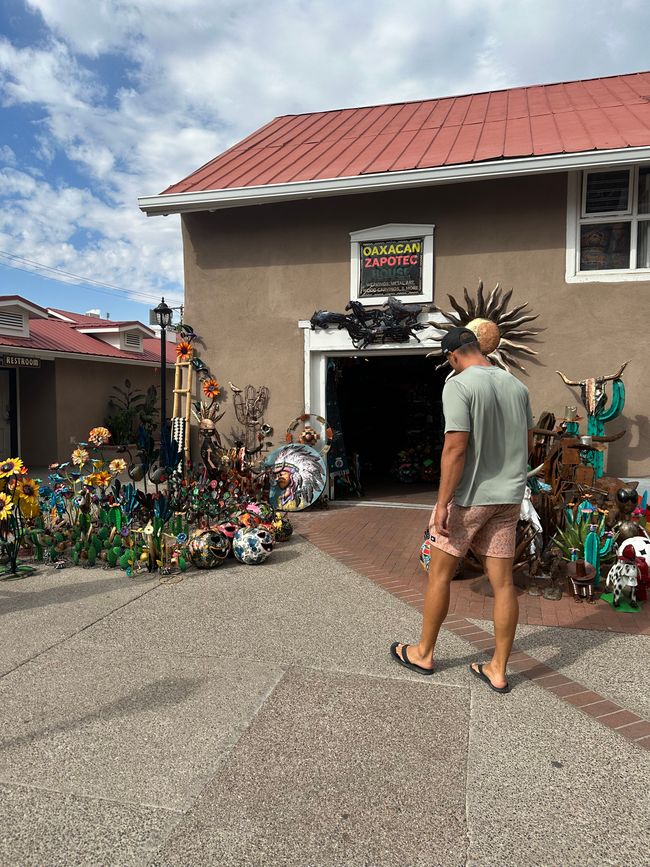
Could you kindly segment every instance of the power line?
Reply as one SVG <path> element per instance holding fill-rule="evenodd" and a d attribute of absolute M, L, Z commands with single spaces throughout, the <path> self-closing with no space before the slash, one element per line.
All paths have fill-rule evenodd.
<path fill-rule="evenodd" d="M 132 300 L 142 299 L 144 301 L 160 301 L 159 296 L 139 290 L 129 290 L 115 285 L 89 278 L 13 254 L 6 251 L 0 250 L 0 255 L 12 260 L 8 262 L 0 262 L 0 265 L 27 273 L 39 273 L 33 269 L 50 272 L 42 275 L 46 278 L 69 284 L 73 280 L 92 287 L 95 292 L 107 295 L 121 294 Z M 20 267 L 26 265 L 32 267 Z"/>

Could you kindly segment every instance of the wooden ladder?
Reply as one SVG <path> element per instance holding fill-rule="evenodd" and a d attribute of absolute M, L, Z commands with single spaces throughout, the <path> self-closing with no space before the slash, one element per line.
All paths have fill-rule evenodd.
<path fill-rule="evenodd" d="M 185 418 L 184 454 L 186 462 L 190 460 L 190 419 L 191 415 L 194 369 L 190 361 L 183 361 L 177 360 L 175 366 L 175 379 L 173 393 L 173 405 L 172 418 Z"/>

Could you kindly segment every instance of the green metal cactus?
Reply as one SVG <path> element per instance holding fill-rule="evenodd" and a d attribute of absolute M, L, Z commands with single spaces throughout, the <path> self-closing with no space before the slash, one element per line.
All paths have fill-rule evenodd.
<path fill-rule="evenodd" d="M 613 534 L 607 531 L 604 513 L 597 522 L 593 521 L 597 513 L 596 507 L 588 501 L 584 501 L 578 508 L 575 514 L 572 508 L 566 508 L 566 525 L 564 529 L 558 531 L 553 541 L 561 552 L 564 559 L 568 560 L 583 559 L 594 567 L 596 571 L 594 583 L 595 588 L 600 585 L 601 567 L 604 560 L 608 559 L 613 547 Z"/>
<path fill-rule="evenodd" d="M 594 414 L 589 414 L 587 432 L 593 436 L 603 436 L 606 423 L 620 416 L 625 405 L 625 389 L 624 382 L 620 379 L 613 380 L 611 404 L 607 407 L 607 400 L 606 396 Z M 593 452 L 590 456 L 589 462 L 593 465 L 596 478 L 600 478 L 604 471 L 604 461 L 602 452 Z"/>

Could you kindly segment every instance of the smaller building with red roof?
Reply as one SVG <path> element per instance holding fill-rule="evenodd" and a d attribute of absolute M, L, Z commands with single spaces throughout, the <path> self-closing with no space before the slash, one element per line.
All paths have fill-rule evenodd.
<path fill-rule="evenodd" d="M 0 453 L 20 455 L 29 466 L 42 467 L 56 460 L 66 460 L 75 442 L 84 441 L 93 426 L 102 425 L 108 415 L 108 403 L 114 386 L 124 387 L 125 380 L 129 380 L 132 388 L 144 391 L 151 385 L 160 386 L 161 342 L 155 331 L 138 321 L 115 321 L 86 313 L 82 314 L 55 308 L 44 308 L 18 295 L 0 296 Z M 167 367 L 173 367 L 176 357 L 175 342 L 165 341 Z"/>

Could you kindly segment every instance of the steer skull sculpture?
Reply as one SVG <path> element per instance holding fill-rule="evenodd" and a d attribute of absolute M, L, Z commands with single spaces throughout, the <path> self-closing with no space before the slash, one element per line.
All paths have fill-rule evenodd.
<path fill-rule="evenodd" d="M 565 374 L 560 371 L 556 371 L 561 377 L 567 386 L 580 387 L 581 391 L 581 399 L 590 416 L 595 416 L 598 412 L 606 398 L 605 387 L 605 382 L 619 380 L 630 361 L 626 361 L 621 367 L 617 373 L 610 375 L 600 377 L 588 378 L 581 381 L 570 381 Z"/>

